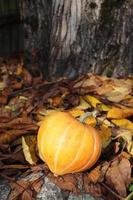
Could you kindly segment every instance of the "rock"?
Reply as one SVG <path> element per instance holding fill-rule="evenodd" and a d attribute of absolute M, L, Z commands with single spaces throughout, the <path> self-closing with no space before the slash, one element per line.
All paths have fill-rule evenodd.
<path fill-rule="evenodd" d="M 40 192 L 37 196 L 37 200 L 103 200 L 99 198 L 95 198 L 91 196 L 88 194 L 81 195 L 77 196 L 71 193 L 70 194 L 67 192 L 62 192 L 55 184 L 51 183 L 47 177 L 45 177 L 44 182 L 44 183 Z"/>
<path fill-rule="evenodd" d="M 0 180 L 0 200 L 7 200 L 7 198 L 10 192 L 10 188 L 7 182 L 3 180 Z"/>
<path fill-rule="evenodd" d="M 41 189 L 41 191 L 37 194 L 37 198 L 35 199 L 40 200 L 103 200 L 99 198 L 95 198 L 91 196 L 88 194 L 81 195 L 77 196 L 73 194 L 68 192 L 64 192 L 60 190 L 61 189 L 56 186 L 56 185 L 49 181 L 49 180 L 46 176 L 44 179 L 44 183 Z M 10 192 L 10 188 L 7 182 L 8 181 L 0 180 L 0 200 L 7 200 L 8 196 Z"/>

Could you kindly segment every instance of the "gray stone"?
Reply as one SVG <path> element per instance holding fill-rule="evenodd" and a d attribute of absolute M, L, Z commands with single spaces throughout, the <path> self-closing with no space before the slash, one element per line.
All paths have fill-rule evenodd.
<path fill-rule="evenodd" d="M 66 194 L 66 198 L 63 193 L 55 184 L 51 183 L 47 177 L 44 178 L 44 183 L 40 192 L 37 196 L 37 200 L 103 200 L 99 198 L 95 198 L 88 194 L 80 195 L 77 196 L 71 193 L 67 195 Z"/>
<path fill-rule="evenodd" d="M 40 192 L 37 195 L 37 200 L 101 200 L 103 199 L 93 197 L 88 194 L 80 195 L 77 196 L 71 193 L 63 192 L 61 191 L 59 187 L 57 187 L 54 183 L 50 182 L 48 178 L 46 176 L 44 179 L 44 183 L 42 187 Z M 0 182 L 0 200 L 7 200 L 7 198 L 10 192 L 10 188 L 7 182 L 2 180 Z M 38 176 L 36 173 L 34 177 L 32 176 L 31 178 L 29 175 L 28 179 L 32 178 L 32 180 L 38 178 Z M 26 179 L 27 181 L 27 176 Z"/>
<path fill-rule="evenodd" d="M 2 180 L 0 180 L 0 200 L 6 200 L 10 192 L 10 188 L 7 182 Z"/>
<path fill-rule="evenodd" d="M 62 196 L 61 191 L 57 186 L 56 188 L 56 185 L 52 183 L 47 179 L 49 178 L 45 178 L 44 181 L 44 183 L 40 192 L 37 196 L 37 200 L 46 200 L 44 199 L 49 200 L 62 200 Z"/>

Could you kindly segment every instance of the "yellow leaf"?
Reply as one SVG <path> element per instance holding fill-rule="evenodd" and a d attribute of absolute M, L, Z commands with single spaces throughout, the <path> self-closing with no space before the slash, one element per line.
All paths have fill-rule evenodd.
<path fill-rule="evenodd" d="M 111 128 L 106 127 L 108 126 L 101 125 L 101 126 L 97 128 L 97 130 L 99 133 L 102 143 L 102 147 L 105 148 L 108 146 L 111 141 L 112 131 L 111 133 Z"/>
<path fill-rule="evenodd" d="M 101 102 L 99 100 L 92 96 L 88 95 L 87 96 L 86 94 L 85 99 L 90 102 L 93 107 L 96 107 L 98 105 L 96 104 L 101 104 Z"/>
<path fill-rule="evenodd" d="M 36 136 L 34 135 L 27 135 L 29 136 L 22 137 L 22 147 L 23 151 L 26 161 L 32 165 L 36 163 L 38 159 L 38 157 L 36 155 L 36 150 L 35 152 L 36 146 Z"/>
<path fill-rule="evenodd" d="M 45 116 L 49 114 L 58 110 L 58 109 L 53 110 L 55 109 L 49 109 L 41 108 L 37 111 L 37 115 L 38 114 Z"/>
<path fill-rule="evenodd" d="M 80 109 L 76 108 L 73 108 L 67 111 L 74 117 L 78 117 L 84 114 L 84 111 Z"/>
<path fill-rule="evenodd" d="M 83 99 L 83 97 L 80 97 L 80 102 L 78 106 L 76 108 L 81 110 L 85 110 L 89 108 L 91 108 L 90 104 Z"/>
<path fill-rule="evenodd" d="M 110 121 L 114 122 L 113 123 L 121 128 L 129 129 L 133 129 L 133 124 L 130 120 L 124 119 L 114 119 Z"/>
<path fill-rule="evenodd" d="M 131 108 L 126 108 L 124 109 L 123 107 L 123 109 L 115 107 L 111 108 L 113 109 L 110 109 L 107 115 L 107 119 L 108 118 L 120 119 L 128 117 L 133 115 L 133 109 Z"/>
<path fill-rule="evenodd" d="M 89 125 L 95 127 L 97 122 L 95 117 L 91 116 L 90 116 L 86 118 L 84 122 Z"/>
<path fill-rule="evenodd" d="M 86 101 L 91 103 L 91 104 L 95 109 L 98 105 L 99 110 L 103 111 L 107 111 L 110 110 L 111 107 L 104 104 L 96 98 L 93 96 L 87 95 L 84 97 Z"/>

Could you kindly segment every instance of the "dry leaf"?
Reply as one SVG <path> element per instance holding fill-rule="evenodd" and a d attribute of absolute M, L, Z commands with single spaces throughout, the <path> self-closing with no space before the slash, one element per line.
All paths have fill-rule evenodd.
<path fill-rule="evenodd" d="M 92 126 L 100 128 L 99 134 L 101 136 L 103 148 L 107 147 L 102 153 L 102 155 L 98 161 L 98 166 L 83 173 L 71 174 L 63 176 L 55 177 L 51 175 L 51 180 L 58 185 L 61 189 L 76 193 L 80 193 L 87 192 L 95 196 L 102 196 L 106 194 L 106 198 L 109 199 L 108 193 L 111 194 L 110 189 L 111 189 L 115 195 L 117 193 L 122 196 L 126 195 L 128 186 L 131 180 L 131 165 L 129 161 L 132 159 L 132 143 L 132 134 L 128 134 L 133 130 L 133 123 L 125 118 L 132 116 L 133 100 L 132 92 L 133 80 L 132 78 L 125 79 L 118 79 L 120 80 L 89 74 L 85 75 L 74 81 L 69 80 L 57 81 L 57 83 L 46 83 L 39 74 L 39 80 L 33 78 L 23 67 L 22 62 L 17 62 L 13 60 L 5 65 L 6 69 L 4 73 L 5 79 L 2 77 L 2 82 L 4 80 L 8 88 L 2 85 L 2 90 L 0 98 L 1 105 L 6 105 L 0 107 L 0 144 L 1 150 L 0 155 L 1 171 L 7 176 L 11 176 L 15 179 L 19 172 L 20 176 L 24 170 L 29 169 L 23 174 L 25 175 L 29 174 L 30 168 L 33 172 L 30 177 L 35 178 L 35 171 L 43 171 L 47 175 L 49 172 L 48 167 L 40 168 L 36 165 L 37 169 L 30 165 L 36 163 L 36 159 L 32 159 L 34 154 L 36 157 L 35 146 L 36 140 L 31 140 L 31 134 L 36 133 L 38 129 L 37 122 L 42 123 L 41 122 L 47 114 L 56 110 L 65 110 L 86 123 Z M 35 181 L 26 179 L 26 181 L 19 180 L 14 183 L 14 188 L 11 199 L 18 199 L 18 197 L 22 199 L 34 199 L 35 194 L 40 190 L 42 184 L 42 180 Z M 122 144 L 120 138 L 125 141 L 123 146 L 125 153 L 122 151 L 118 158 L 116 156 L 114 150 L 114 144 Z M 111 141 L 111 127 L 115 127 L 117 131 L 115 140 Z M 23 155 L 21 142 L 19 141 L 8 144 L 18 138 L 22 137 L 23 134 Z M 123 127 L 127 129 L 124 133 L 118 127 Z M 25 165 L 24 153 L 26 159 L 30 164 Z M 28 90 L 24 87 L 28 85 L 31 85 Z M 57 109 L 56 107 L 61 107 L 61 109 Z M 110 161 L 113 156 L 114 160 Z M 55 107 L 55 109 L 50 108 Z"/>
<path fill-rule="evenodd" d="M 121 104 L 125 106 L 133 108 L 133 96 L 129 95 L 127 95 L 126 98 L 121 101 Z"/>
<path fill-rule="evenodd" d="M 29 74 L 28 70 L 25 69 L 27 68 L 23 68 L 23 72 L 22 73 L 24 81 L 25 84 L 28 85 L 26 84 L 30 85 L 32 82 L 32 77 L 30 73 Z"/>
<path fill-rule="evenodd" d="M 9 183 L 11 184 L 10 185 L 12 189 L 11 193 L 9 195 L 8 200 L 17 200 L 20 194 L 21 196 L 22 194 L 28 186 L 30 184 L 28 182 L 21 180 L 18 181 Z"/>
<path fill-rule="evenodd" d="M 121 159 L 123 160 L 118 161 L 120 160 L 114 160 L 111 164 L 111 165 L 107 171 L 106 173 L 105 180 L 106 178 L 106 183 L 113 189 L 117 191 L 122 197 L 126 197 L 127 193 L 127 189 L 126 191 L 127 185 L 128 187 L 131 181 L 131 167 L 130 162 L 126 159 Z"/>
<path fill-rule="evenodd" d="M 122 108 L 120 108 L 114 107 L 110 109 L 107 114 L 107 118 L 120 119 L 125 118 L 131 116 L 133 116 L 133 109 L 131 108 L 124 108 L 126 109 Z"/>
<path fill-rule="evenodd" d="M 1 95 L 0 98 L 0 105 L 4 105 L 7 104 L 7 96 L 3 95 Z"/>
<path fill-rule="evenodd" d="M 114 132 L 114 136 L 115 134 L 116 138 L 120 138 L 118 137 L 124 138 L 122 139 L 126 142 L 126 146 L 128 153 L 130 153 L 133 157 L 133 130 L 121 129 L 115 129 Z"/>
<path fill-rule="evenodd" d="M 99 85 L 100 86 L 102 83 L 102 82 L 101 78 L 95 75 L 91 74 L 86 74 L 88 75 L 84 76 L 78 80 L 75 81 L 74 87 L 75 89 L 79 89 L 80 92 L 82 92 L 82 89 L 86 94 L 86 92 L 95 91 Z"/>
<path fill-rule="evenodd" d="M 115 102 L 117 103 L 123 100 L 126 96 L 130 94 L 132 90 L 132 83 L 130 79 L 125 80 L 121 79 L 112 79 L 108 80 L 108 82 L 107 84 L 105 80 L 103 87 L 102 85 L 102 87 L 97 89 L 97 93 L 100 95 L 102 95 L 106 96 L 109 101 Z"/>
<path fill-rule="evenodd" d="M 35 192 L 38 193 L 40 192 L 42 186 L 44 181 L 43 182 L 42 178 L 38 178 L 38 179 L 32 182 L 32 188 L 34 188 Z M 40 172 L 40 169 L 39 170 Z"/>
<path fill-rule="evenodd" d="M 94 184 L 95 183 L 91 183 L 87 181 L 87 177 L 85 177 L 84 180 L 84 188 L 85 192 L 90 194 L 91 195 L 95 197 L 102 197 L 103 195 L 104 188 L 98 183 Z"/>
<path fill-rule="evenodd" d="M 19 76 L 20 75 L 21 75 L 23 71 L 23 67 L 20 63 L 17 67 L 16 72 L 15 70 L 15 74 Z"/>
<path fill-rule="evenodd" d="M 67 190 L 73 192 L 77 194 L 80 193 L 80 190 L 77 186 L 77 181 L 76 176 L 75 178 L 72 174 L 68 174 L 58 178 L 51 174 L 49 174 L 48 177 L 50 180 L 51 181 L 54 183 L 63 190 Z"/>
<path fill-rule="evenodd" d="M 111 107 L 104 104 L 96 98 L 93 96 L 87 95 L 83 98 L 88 102 L 95 108 L 97 107 L 100 111 L 109 111 Z"/>
<path fill-rule="evenodd" d="M 37 114 L 44 116 L 48 115 L 49 114 L 58 110 L 58 109 L 53 110 L 55 109 L 50 109 L 40 108 L 37 112 Z"/>
<path fill-rule="evenodd" d="M 101 137 L 102 144 L 102 148 L 106 148 L 109 144 L 111 141 L 112 132 L 111 128 L 108 127 L 104 125 L 102 125 L 97 128 L 97 129 L 99 133 L 100 139 Z"/>
<path fill-rule="evenodd" d="M 80 109 L 79 110 L 76 106 L 75 108 L 73 108 L 67 111 L 72 115 L 72 116 L 76 118 L 77 117 L 79 117 L 83 115 L 84 113 L 84 111 Z"/>
<path fill-rule="evenodd" d="M 56 96 L 51 99 L 51 103 L 53 107 L 59 107 L 61 105 L 62 101 L 62 96 Z"/>
<path fill-rule="evenodd" d="M 27 162 L 31 164 L 31 165 L 36 164 L 36 163 L 38 159 L 37 155 L 36 154 L 36 150 L 35 152 L 36 148 L 36 136 L 34 135 L 27 135 L 29 136 L 22 137 L 22 147 L 25 158 Z"/>
<path fill-rule="evenodd" d="M 92 170 L 92 171 L 87 174 L 89 175 L 87 175 L 90 181 L 95 184 L 99 182 L 101 179 L 102 174 L 101 171 L 101 166 L 97 166 L 97 167 Z"/>
<path fill-rule="evenodd" d="M 102 117 L 97 117 L 97 121 L 99 125 L 103 125 L 102 124 L 108 127 L 115 127 L 115 125 L 110 121 L 105 117 L 107 116 L 100 116 Z"/>
<path fill-rule="evenodd" d="M 133 124 L 130 120 L 124 119 L 114 119 L 112 120 L 111 120 L 114 124 L 121 128 L 129 129 L 133 129 Z"/>
<path fill-rule="evenodd" d="M 75 108 L 82 110 L 87 110 L 85 109 L 91 108 L 91 107 L 89 103 L 85 101 L 83 97 L 80 97 L 80 101 L 78 106 Z"/>
<path fill-rule="evenodd" d="M 105 95 L 107 92 L 107 94 L 113 90 L 112 81 L 109 79 L 108 79 L 104 81 L 101 87 L 97 88 L 96 90 L 97 94 L 101 95 Z"/>
<path fill-rule="evenodd" d="M 95 117 L 91 116 L 87 117 L 84 121 L 84 123 L 85 123 L 91 126 L 95 127 L 97 123 L 97 121 Z"/>
<path fill-rule="evenodd" d="M 22 193 L 21 198 L 21 200 L 35 200 L 32 195 L 32 191 L 28 189 L 27 189 Z"/>

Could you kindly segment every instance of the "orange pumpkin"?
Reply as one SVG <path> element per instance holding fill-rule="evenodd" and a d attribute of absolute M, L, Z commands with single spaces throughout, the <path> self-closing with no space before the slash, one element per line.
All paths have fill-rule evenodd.
<path fill-rule="evenodd" d="M 86 125 L 82 123 L 76 119 L 70 114 L 66 112 L 56 111 L 46 116 L 44 120 L 41 124 L 38 134 L 38 138 L 37 138 L 39 154 L 42 160 L 47 163 L 48 166 L 53 173 L 57 175 L 61 175 L 69 173 L 80 172 L 88 169 L 94 165 L 98 159 L 100 155 L 101 151 L 101 142 L 99 136 L 97 132 L 93 127 Z"/>

